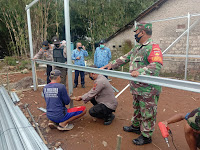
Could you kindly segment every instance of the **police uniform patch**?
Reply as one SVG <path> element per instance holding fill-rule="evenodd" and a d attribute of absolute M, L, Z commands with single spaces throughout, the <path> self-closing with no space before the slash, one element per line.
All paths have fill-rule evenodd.
<path fill-rule="evenodd" d="M 95 90 L 97 85 L 97 83 L 95 83 L 93 87 L 93 90 Z"/>
<path fill-rule="evenodd" d="M 152 50 L 148 58 L 149 63 L 156 62 L 157 62 L 163 65 L 163 57 L 162 53 L 158 44 L 153 44 L 152 46 Z"/>

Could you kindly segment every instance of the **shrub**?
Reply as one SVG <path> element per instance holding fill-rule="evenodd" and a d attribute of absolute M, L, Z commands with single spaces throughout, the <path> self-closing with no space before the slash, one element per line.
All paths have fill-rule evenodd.
<path fill-rule="evenodd" d="M 30 64 L 30 61 L 28 60 L 22 60 L 20 63 L 19 69 L 22 70 L 28 67 L 26 66 Z"/>
<path fill-rule="evenodd" d="M 7 56 L 7 57 L 4 58 L 4 62 L 8 65 L 12 66 L 16 66 L 16 59 L 12 57 Z"/>

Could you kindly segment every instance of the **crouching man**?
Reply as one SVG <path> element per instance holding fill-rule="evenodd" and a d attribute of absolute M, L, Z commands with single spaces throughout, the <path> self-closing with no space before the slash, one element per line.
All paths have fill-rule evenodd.
<path fill-rule="evenodd" d="M 65 85 L 61 84 L 61 71 L 59 70 L 52 70 L 50 74 L 50 78 L 51 82 L 45 86 L 43 90 L 44 96 L 46 102 L 47 116 L 50 121 L 48 125 L 49 125 L 50 128 L 56 128 L 59 130 L 70 130 L 73 128 L 73 124 L 70 124 L 68 123 L 82 116 L 86 113 L 86 108 L 85 106 L 81 106 L 67 109 L 64 105 L 68 105 L 70 103 L 70 99 L 67 92 Z"/>
<path fill-rule="evenodd" d="M 94 80 L 94 84 L 92 89 L 87 93 L 82 96 L 79 96 L 74 99 L 78 101 L 83 100 L 86 104 L 89 100 L 94 106 L 89 110 L 89 114 L 93 117 L 101 119 L 104 119 L 104 125 L 110 125 L 115 117 L 116 116 L 112 113 L 116 110 L 118 103 L 115 97 L 114 92 L 107 78 L 102 75 L 101 75 L 94 73 L 89 73 L 89 76 L 91 80 Z M 95 65 L 89 67 L 97 68 Z"/>
<path fill-rule="evenodd" d="M 194 110 L 190 113 L 184 114 L 177 114 L 173 116 L 167 120 L 163 121 L 163 123 L 167 126 L 169 124 L 178 122 L 185 119 L 188 122 L 186 122 L 184 127 L 185 137 L 188 145 L 190 149 L 191 150 L 197 150 L 198 147 L 200 150 L 200 107 Z"/>

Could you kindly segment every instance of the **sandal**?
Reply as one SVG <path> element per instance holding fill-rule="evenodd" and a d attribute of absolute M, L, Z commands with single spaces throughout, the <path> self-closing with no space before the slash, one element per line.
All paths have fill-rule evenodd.
<path fill-rule="evenodd" d="M 74 125 L 72 124 L 68 124 L 64 127 L 63 127 L 59 125 L 57 127 L 58 130 L 63 131 L 68 131 L 72 129 L 73 129 Z"/>
<path fill-rule="evenodd" d="M 53 122 L 49 122 L 48 125 L 51 129 L 56 129 L 57 128 L 59 124 Z"/>

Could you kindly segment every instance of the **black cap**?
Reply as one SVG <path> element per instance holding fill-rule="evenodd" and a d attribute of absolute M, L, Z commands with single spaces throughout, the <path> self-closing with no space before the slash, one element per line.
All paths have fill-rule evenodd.
<path fill-rule="evenodd" d="M 60 41 L 58 37 L 54 36 L 52 39 L 53 44 L 60 44 Z"/>
<path fill-rule="evenodd" d="M 49 42 L 48 44 L 48 41 L 44 41 L 43 40 L 42 45 L 48 46 Z"/>
<path fill-rule="evenodd" d="M 103 44 L 105 43 L 105 40 L 103 39 L 98 43 Z"/>

